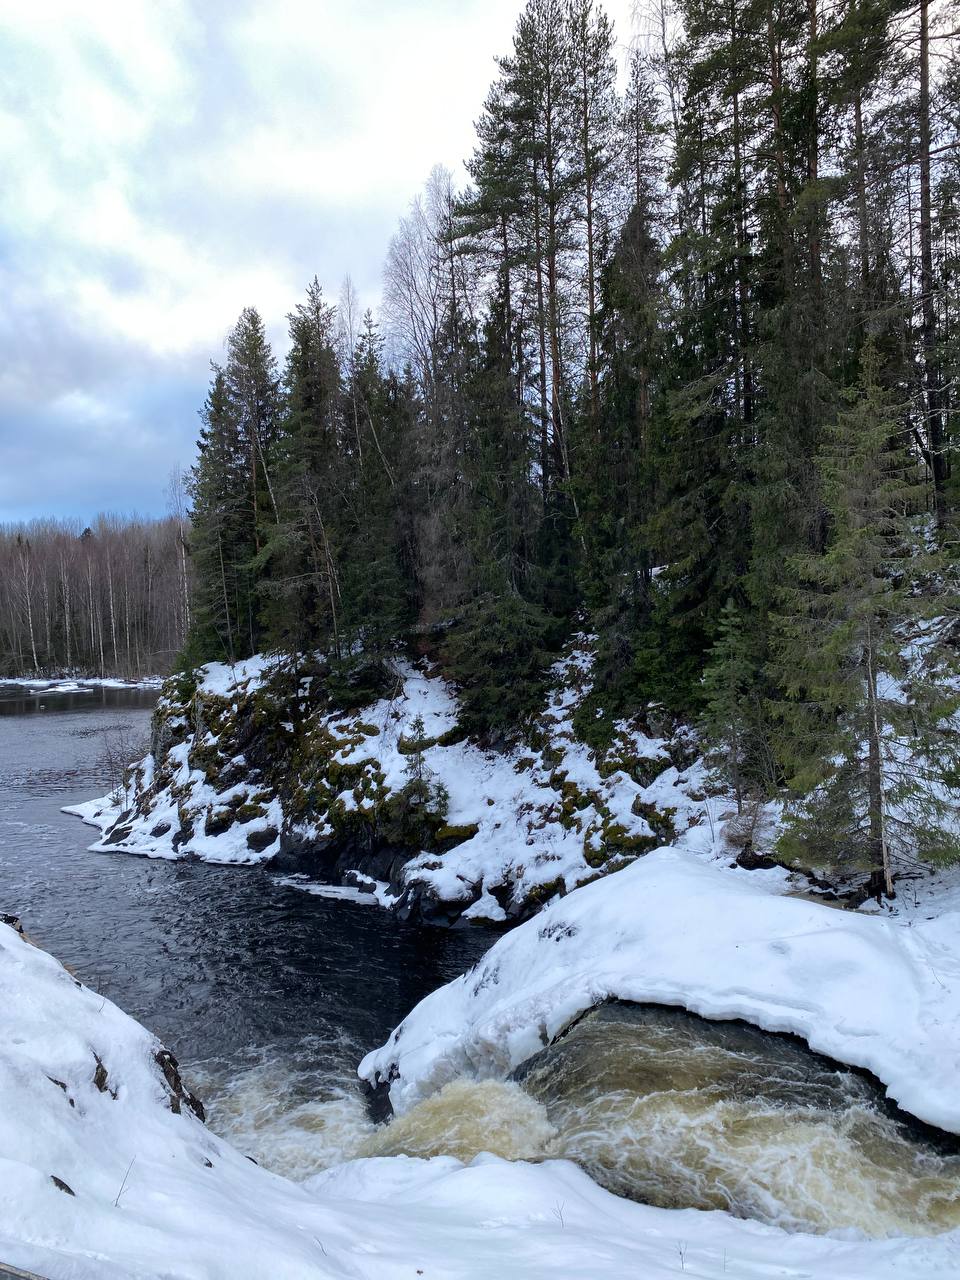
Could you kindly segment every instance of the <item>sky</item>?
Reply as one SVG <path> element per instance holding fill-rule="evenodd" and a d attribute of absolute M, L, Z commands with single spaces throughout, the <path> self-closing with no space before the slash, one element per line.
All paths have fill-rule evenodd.
<path fill-rule="evenodd" d="M 101 511 L 162 515 L 173 468 L 190 466 L 211 360 L 222 358 L 225 337 L 244 305 L 258 306 L 278 351 L 283 349 L 287 315 L 315 273 L 332 301 L 349 274 L 363 304 L 377 307 L 383 261 L 393 228 L 437 162 L 460 172 L 498 55 L 508 53 L 521 0 L 9 0 L 0 0 L 0 174 L 0 523 L 53 515 L 88 520 Z M 606 4 L 624 46 L 629 36 L 629 0 Z"/>

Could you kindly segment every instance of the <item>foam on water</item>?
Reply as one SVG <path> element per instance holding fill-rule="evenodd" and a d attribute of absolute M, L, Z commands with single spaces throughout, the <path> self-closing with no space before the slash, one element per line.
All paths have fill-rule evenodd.
<path fill-rule="evenodd" d="M 549 1155 L 557 1134 L 547 1115 L 547 1109 L 513 1082 L 459 1079 L 451 1082 L 407 1113 L 384 1126 L 364 1142 L 360 1154 L 421 1156 L 451 1155 L 468 1162 L 481 1152 L 489 1152 L 511 1160 L 537 1160 Z"/>
<path fill-rule="evenodd" d="M 372 1123 L 354 1080 L 355 1046 L 335 1038 L 309 1037 L 281 1051 L 255 1054 L 245 1063 L 204 1064 L 190 1073 L 191 1082 L 209 1103 L 210 1126 L 267 1167 L 298 1180 L 349 1158 L 403 1154 L 418 1157 L 450 1155 L 467 1162 L 483 1150 L 513 1160 L 572 1159 L 614 1193 L 666 1208 L 722 1209 L 793 1231 L 861 1233 L 865 1235 L 932 1234 L 960 1226 L 960 1146 L 914 1127 L 888 1105 L 873 1081 L 820 1058 L 798 1042 L 738 1024 L 706 1022 L 678 1010 L 608 1006 L 583 1019 L 560 1041 L 529 1061 L 512 1081 L 459 1079 L 384 1126 Z"/>
<path fill-rule="evenodd" d="M 376 1135 L 378 1126 L 370 1119 L 351 1065 L 357 1053 L 347 1040 L 332 1036 L 308 1036 L 296 1042 L 250 1052 L 239 1059 L 209 1060 L 186 1068 L 191 1085 L 205 1102 L 209 1126 L 263 1166 L 294 1180 L 301 1180 L 341 1162 L 356 1157 L 362 1144 Z"/>
<path fill-rule="evenodd" d="M 563 1039 L 521 1068 L 524 1088 L 544 1103 L 558 1135 L 549 1152 L 575 1160 L 600 1183 L 620 1195 L 668 1208 L 720 1209 L 792 1230 L 819 1232 L 853 1230 L 867 1235 L 930 1234 L 960 1226 L 960 1151 L 955 1143 L 922 1132 L 893 1110 L 871 1079 L 823 1060 L 793 1038 L 772 1036 L 738 1023 L 709 1023 L 678 1010 L 609 1006 L 583 1020 Z"/>

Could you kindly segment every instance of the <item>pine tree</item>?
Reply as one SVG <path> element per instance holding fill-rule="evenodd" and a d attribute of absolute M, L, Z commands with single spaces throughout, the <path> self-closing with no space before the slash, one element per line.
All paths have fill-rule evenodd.
<path fill-rule="evenodd" d="M 864 347 L 860 376 L 816 460 L 829 520 L 824 550 L 792 556 L 788 564 L 789 584 L 783 588 L 775 621 L 773 674 L 786 695 L 778 708 L 783 730 L 781 749 L 798 797 L 782 845 L 785 853 L 869 868 L 871 891 L 893 896 L 893 870 L 896 857 L 940 859 L 960 854 L 945 822 L 958 750 L 945 719 L 957 701 L 932 674 L 903 684 L 910 674 L 903 652 L 922 619 L 948 603 L 918 593 L 918 579 L 939 570 L 923 543 L 922 492 L 914 461 L 906 447 L 903 421 L 880 384 L 876 346 L 869 340 Z"/>
<path fill-rule="evenodd" d="M 734 791 L 738 812 L 742 812 L 745 800 L 751 795 L 767 797 L 774 791 L 777 775 L 770 737 L 770 719 L 764 696 L 765 690 L 761 665 L 754 646 L 755 638 L 742 610 L 729 598 L 720 616 L 716 639 L 708 654 L 703 679 L 704 709 L 701 722 L 709 759 L 720 779 Z"/>
<path fill-rule="evenodd" d="M 247 459 L 229 400 L 224 370 L 213 364 L 213 379 L 203 411 L 197 458 L 187 484 L 191 504 L 189 546 L 193 572 L 193 619 L 188 652 L 195 661 L 226 658 L 232 661 L 251 652 L 249 622 L 255 610 L 250 565 L 256 551 L 245 498 Z"/>

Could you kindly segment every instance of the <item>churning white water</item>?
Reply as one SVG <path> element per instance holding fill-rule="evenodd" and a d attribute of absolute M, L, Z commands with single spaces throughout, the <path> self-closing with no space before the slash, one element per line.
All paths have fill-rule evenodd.
<path fill-rule="evenodd" d="M 373 1124 L 355 1087 L 351 1061 L 345 1052 L 341 1068 L 330 1068 L 330 1044 L 323 1044 L 325 1068 L 311 1069 L 319 1047 L 304 1039 L 294 1055 L 259 1055 L 242 1074 L 193 1073 L 192 1080 L 208 1102 L 211 1126 L 261 1163 L 287 1176 L 300 1179 L 342 1160 L 371 1155 L 454 1156 L 466 1161 L 484 1150 L 512 1159 L 570 1158 L 614 1193 L 659 1206 L 721 1209 L 793 1230 L 820 1232 L 850 1229 L 874 1236 L 935 1233 L 960 1225 L 960 1145 L 916 1127 L 889 1107 L 874 1082 L 816 1056 L 799 1042 L 734 1023 L 710 1023 L 679 1011 L 613 1004 L 590 1013 L 561 1040 L 523 1065 L 514 1081 L 457 1080 L 385 1126 Z"/>
<path fill-rule="evenodd" d="M 874 1081 L 819 1057 L 794 1038 L 766 1034 L 745 1024 L 708 1022 L 677 1010 L 612 1004 L 594 1012 L 520 1070 L 524 1088 L 544 1103 L 558 1134 L 550 1152 L 575 1160 L 603 1185 L 619 1194 L 659 1206 L 722 1209 L 793 1230 L 820 1232 L 850 1228 L 870 1235 L 929 1234 L 960 1225 L 960 1145 L 921 1130 L 889 1106 Z"/>
<path fill-rule="evenodd" d="M 210 1060 L 187 1068 L 191 1086 L 204 1101 L 209 1126 L 258 1163 L 286 1177 L 299 1181 L 343 1161 L 355 1158 L 362 1143 L 376 1134 L 379 1127 L 370 1118 L 358 1087 L 354 1064 L 358 1053 L 351 1041 L 311 1035 L 296 1042 L 252 1050 L 242 1057 Z"/>

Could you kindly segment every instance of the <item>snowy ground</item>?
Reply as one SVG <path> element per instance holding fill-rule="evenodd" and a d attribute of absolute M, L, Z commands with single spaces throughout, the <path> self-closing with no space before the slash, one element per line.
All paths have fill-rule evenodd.
<path fill-rule="evenodd" d="M 657 1210 L 621 1200 L 600 1189 L 568 1162 L 525 1164 L 482 1156 L 467 1166 L 447 1156 L 425 1161 L 398 1157 L 354 1161 L 298 1185 L 264 1171 L 210 1133 L 184 1106 L 172 1111 L 173 1091 L 154 1062 L 159 1045 L 144 1029 L 6 926 L 0 929 L 0 1261 L 58 1280 L 292 1280 L 326 1276 L 355 1280 L 474 1280 L 675 1279 L 680 1273 L 703 1279 L 921 1280 L 958 1274 L 960 1242 L 955 1235 L 919 1240 L 856 1241 L 788 1234 L 719 1213 Z"/>

